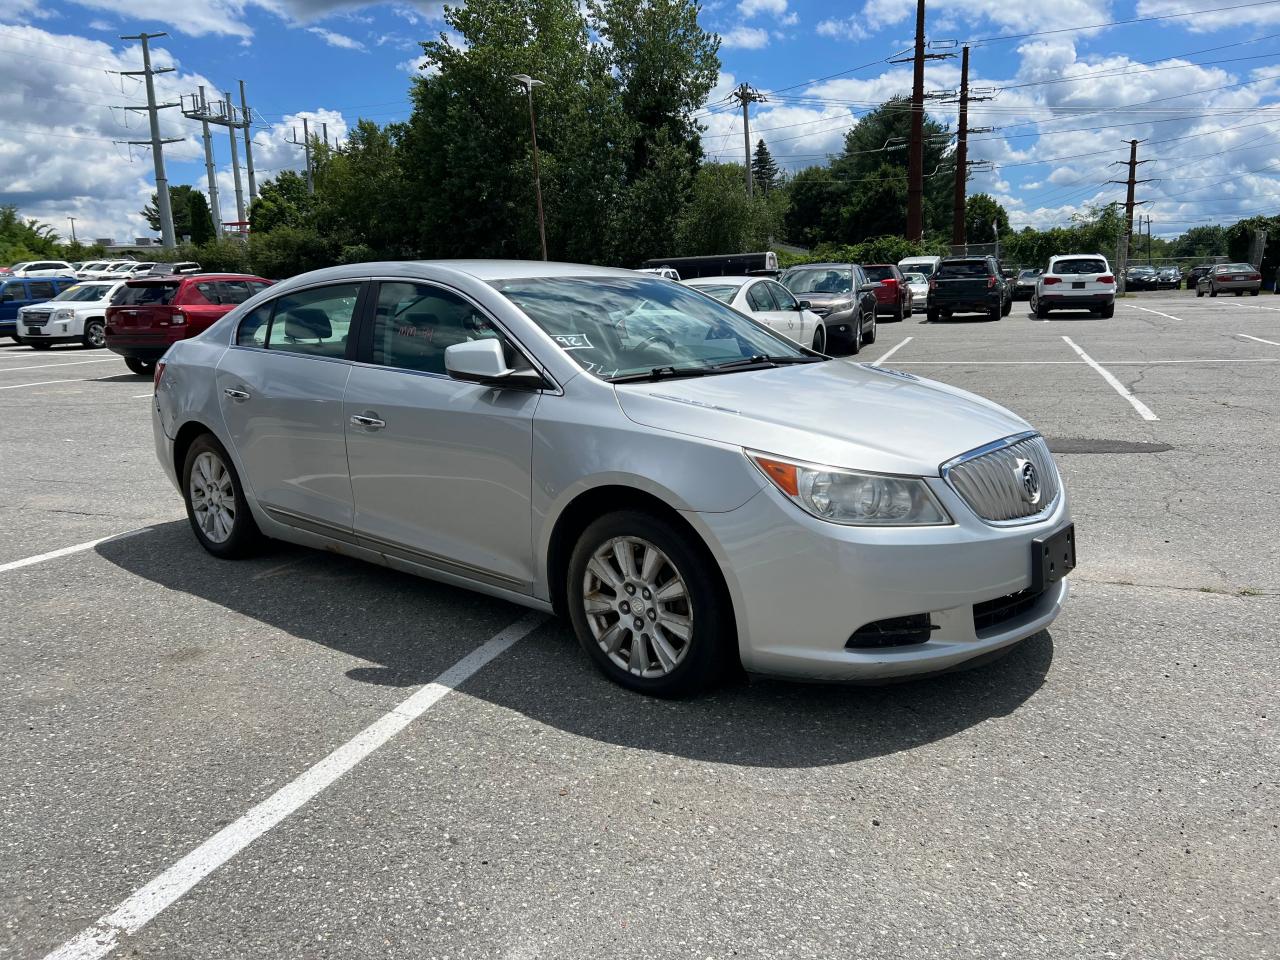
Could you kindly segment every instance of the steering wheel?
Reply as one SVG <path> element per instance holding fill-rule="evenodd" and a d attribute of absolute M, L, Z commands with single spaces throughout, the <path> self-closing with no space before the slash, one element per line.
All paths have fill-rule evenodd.
<path fill-rule="evenodd" d="M 641 349 L 646 348 L 656 343 L 664 344 L 670 351 L 674 352 L 676 348 L 674 341 L 669 337 L 663 334 L 655 334 L 644 339 L 639 346 Z"/>

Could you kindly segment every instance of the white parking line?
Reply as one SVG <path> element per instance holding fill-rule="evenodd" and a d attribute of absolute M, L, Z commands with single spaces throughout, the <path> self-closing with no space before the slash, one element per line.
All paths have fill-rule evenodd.
<path fill-rule="evenodd" d="M 873 366 L 879 366 L 896 352 L 913 339 L 913 336 L 907 336 L 870 365 Z"/>
<path fill-rule="evenodd" d="M 1157 417 L 1152 410 L 1134 396 L 1117 378 L 1095 361 L 1068 337 L 1063 335 L 1063 340 L 1091 367 L 1102 376 L 1105 381 L 1132 405 L 1142 418 L 1149 421 L 1159 421 Z"/>
<path fill-rule="evenodd" d="M 100 538 L 27 558 L 0 564 L 0 573 L 18 569 L 88 550 L 103 543 L 124 539 L 149 531 L 152 527 L 145 527 L 135 530 Z"/>
<path fill-rule="evenodd" d="M 0 386 L 0 390 L 16 389 L 26 387 L 30 387 L 62 383 L 87 382 L 94 378 L 69 378 L 59 380 L 35 382 Z"/>
<path fill-rule="evenodd" d="M 1242 334 L 1237 334 L 1237 336 L 1252 340 L 1258 342 L 1275 346 L 1280 346 L 1280 342 L 1272 341 L 1250 335 Z"/>
<path fill-rule="evenodd" d="M 24 367 L 8 368 L 2 371 L 5 373 L 64 366 L 79 365 L 94 363 L 110 362 L 116 358 L 99 358 L 88 360 L 74 361 L 62 363 L 56 363 L 40 364 Z"/>
<path fill-rule="evenodd" d="M 1130 306 L 1134 309 L 1140 310 L 1180 322 L 1190 322 L 1169 314 L 1132 304 L 1125 304 L 1125 306 Z"/>
<path fill-rule="evenodd" d="M 154 392 L 149 392 L 141 395 L 135 395 L 131 397 L 131 399 L 150 398 L 155 396 Z"/>
<path fill-rule="evenodd" d="M 544 615 L 531 612 L 477 648 L 305 772 L 193 850 L 80 933 L 46 956 L 45 960 L 97 960 L 115 950 L 122 936 L 133 935 L 197 884 L 343 776 L 479 670 L 546 621 Z"/>

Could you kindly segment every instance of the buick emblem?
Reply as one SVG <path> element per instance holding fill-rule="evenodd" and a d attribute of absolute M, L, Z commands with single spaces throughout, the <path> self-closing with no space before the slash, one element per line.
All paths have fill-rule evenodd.
<path fill-rule="evenodd" d="M 1024 499 L 1030 504 L 1037 504 L 1041 497 L 1041 486 L 1037 468 L 1032 462 L 1018 458 L 1015 472 Z"/>

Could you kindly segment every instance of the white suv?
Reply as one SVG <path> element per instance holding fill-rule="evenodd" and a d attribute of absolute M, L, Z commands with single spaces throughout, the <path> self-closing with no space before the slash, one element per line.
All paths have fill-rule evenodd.
<path fill-rule="evenodd" d="M 1116 279 L 1105 257 L 1099 254 L 1078 254 L 1051 257 L 1046 272 L 1038 278 L 1030 306 L 1037 319 L 1045 319 L 1052 309 L 1085 309 L 1104 318 L 1113 318 L 1116 289 Z"/>
<path fill-rule="evenodd" d="M 55 343 L 78 342 L 91 349 L 105 346 L 105 315 L 113 294 L 124 284 L 123 280 L 89 280 L 68 287 L 52 300 L 20 308 L 17 314 L 15 336 L 19 343 L 38 349 L 47 349 Z"/>

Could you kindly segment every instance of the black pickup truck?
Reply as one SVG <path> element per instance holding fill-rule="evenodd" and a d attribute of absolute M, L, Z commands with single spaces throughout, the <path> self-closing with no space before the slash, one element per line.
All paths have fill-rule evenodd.
<path fill-rule="evenodd" d="M 1012 302 L 1011 290 L 995 258 L 989 257 L 945 257 L 930 281 L 927 302 L 927 317 L 930 322 L 936 322 L 941 318 L 948 318 L 957 313 L 984 313 L 993 321 L 1009 314 Z"/>

